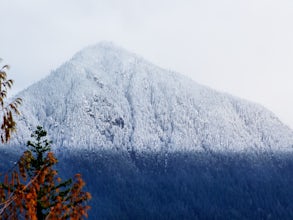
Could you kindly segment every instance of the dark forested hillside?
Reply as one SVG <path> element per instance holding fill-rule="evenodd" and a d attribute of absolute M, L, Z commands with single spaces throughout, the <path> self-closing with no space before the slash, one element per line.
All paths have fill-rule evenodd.
<path fill-rule="evenodd" d="M 293 155 L 272 155 L 268 153 L 248 154 L 192 153 L 155 154 L 151 153 L 131 156 L 127 153 L 104 151 L 89 152 L 77 152 L 73 154 L 67 154 L 59 155 L 60 167 L 58 168 L 62 177 L 69 177 L 78 172 L 82 173 L 87 184 L 86 189 L 91 192 L 93 198 L 90 203 L 92 208 L 89 212 L 89 219 L 293 219 Z M 6 170 L 13 165 L 11 154 L 5 154 L 1 154 L 0 171 Z"/>

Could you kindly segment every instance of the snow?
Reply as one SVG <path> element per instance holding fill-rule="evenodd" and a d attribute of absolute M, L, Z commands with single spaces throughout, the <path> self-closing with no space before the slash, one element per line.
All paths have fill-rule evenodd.
<path fill-rule="evenodd" d="M 107 42 L 103 42 L 96 45 L 86 48 L 78 53 L 70 60 L 54 71 L 48 76 L 15 96 L 23 98 L 24 103 L 21 109 L 22 114 L 18 122 L 18 131 L 11 143 L 22 143 L 30 137 L 31 130 L 38 125 L 44 126 L 47 130 L 56 147 L 62 147 L 71 150 L 76 148 L 99 149 L 111 149 L 145 151 L 209 150 L 216 151 L 233 151 L 272 150 L 285 151 L 292 150 L 293 144 L 293 132 L 278 119 L 274 114 L 257 104 L 236 98 L 228 94 L 224 94 L 198 84 L 180 74 L 165 70 L 148 62 L 141 57 Z"/>

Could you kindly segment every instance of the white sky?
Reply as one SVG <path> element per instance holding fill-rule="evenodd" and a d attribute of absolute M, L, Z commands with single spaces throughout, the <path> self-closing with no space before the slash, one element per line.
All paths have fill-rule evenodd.
<path fill-rule="evenodd" d="M 1 31 L 0 38 L 0 57 L 11 66 L 10 77 L 15 79 L 14 92 L 19 91 L 47 75 L 79 50 L 87 46 L 103 40 L 111 41 L 146 58 L 159 66 L 177 71 L 190 77 L 196 81 L 214 88 L 264 105 L 278 115 L 283 122 L 293 127 L 293 0 L 158 0 L 20 0 L 0 0 L 1 17 L 0 22 Z"/>

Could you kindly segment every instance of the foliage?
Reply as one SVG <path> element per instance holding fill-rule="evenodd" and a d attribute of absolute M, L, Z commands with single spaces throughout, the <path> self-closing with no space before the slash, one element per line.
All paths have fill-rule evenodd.
<path fill-rule="evenodd" d="M 11 136 L 11 133 L 15 131 L 16 127 L 16 123 L 13 117 L 13 113 L 19 114 L 18 107 L 22 102 L 21 98 L 17 98 L 13 101 L 7 104 L 6 104 L 5 100 L 7 97 L 7 92 L 9 91 L 7 90 L 11 88 L 13 84 L 13 80 L 11 79 L 7 79 L 7 75 L 6 72 L 9 68 L 9 66 L 8 65 L 4 65 L 0 70 L 0 102 L 2 117 L 1 131 L 0 135 L 2 144 L 3 143 L 8 142 Z"/>
<path fill-rule="evenodd" d="M 58 162 L 51 150 L 50 146 L 51 142 L 46 139 L 47 132 L 38 126 L 31 136 L 35 140 L 27 142 L 28 150 L 23 153 L 18 163 L 18 169 L 13 171 L 10 176 L 6 175 L 4 181 L 0 186 L 0 219 L 30 219 L 34 220 L 53 219 L 81 219 L 87 216 L 88 209 L 87 202 L 91 197 L 90 193 L 82 191 L 84 184 L 80 174 L 76 174 L 74 183 L 71 179 L 62 181 L 54 167 Z"/>

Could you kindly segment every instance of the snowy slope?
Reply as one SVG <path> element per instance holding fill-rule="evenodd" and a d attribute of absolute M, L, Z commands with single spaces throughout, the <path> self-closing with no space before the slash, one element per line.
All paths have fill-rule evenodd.
<path fill-rule="evenodd" d="M 21 142 L 29 137 L 31 130 L 37 125 L 42 125 L 47 129 L 56 146 L 61 146 L 71 148 L 119 149 L 136 150 L 140 151 L 147 150 L 155 151 L 160 150 L 223 150 L 240 151 L 264 149 L 283 150 L 291 150 L 293 145 L 293 132 L 289 128 L 282 124 L 276 116 L 261 106 L 256 104 L 241 100 L 226 94 L 220 93 L 198 84 L 179 74 L 162 69 L 146 61 L 142 58 L 110 43 L 103 42 L 94 46 L 86 48 L 77 54 L 70 60 L 53 72 L 49 76 L 20 93 L 16 96 L 23 98 L 22 115 L 18 123 L 18 133 L 12 142 Z"/>

